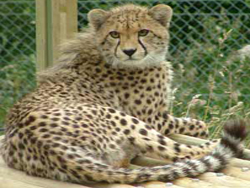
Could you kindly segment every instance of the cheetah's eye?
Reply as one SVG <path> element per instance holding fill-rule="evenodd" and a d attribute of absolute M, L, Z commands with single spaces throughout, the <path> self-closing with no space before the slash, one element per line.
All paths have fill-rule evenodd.
<path fill-rule="evenodd" d="M 138 35 L 142 37 L 145 36 L 149 33 L 149 30 L 145 29 L 143 29 L 139 31 L 138 34 Z"/>
<path fill-rule="evenodd" d="M 119 38 L 120 36 L 120 34 L 116 31 L 112 31 L 109 33 L 111 37 L 115 38 Z"/>

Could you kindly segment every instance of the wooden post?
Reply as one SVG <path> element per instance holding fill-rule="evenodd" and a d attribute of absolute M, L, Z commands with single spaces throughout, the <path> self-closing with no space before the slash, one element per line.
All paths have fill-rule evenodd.
<path fill-rule="evenodd" d="M 65 40 L 70 38 L 73 34 L 77 32 L 77 0 L 36 0 L 36 28 L 37 60 L 37 70 L 39 71 L 43 70 L 49 66 L 53 65 L 58 56 L 58 46 Z"/>

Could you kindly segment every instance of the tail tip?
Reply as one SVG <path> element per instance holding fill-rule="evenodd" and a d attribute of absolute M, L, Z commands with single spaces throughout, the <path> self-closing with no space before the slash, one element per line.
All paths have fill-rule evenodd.
<path fill-rule="evenodd" d="M 224 126 L 224 132 L 228 134 L 236 139 L 244 140 L 246 138 L 247 134 L 246 121 L 245 121 L 241 119 L 236 119 L 228 121 L 227 121 Z"/>

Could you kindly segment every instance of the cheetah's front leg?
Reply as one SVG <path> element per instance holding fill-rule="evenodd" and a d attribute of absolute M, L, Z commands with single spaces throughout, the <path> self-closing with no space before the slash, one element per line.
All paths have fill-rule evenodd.
<path fill-rule="evenodd" d="M 208 130 L 206 125 L 203 121 L 195 120 L 197 119 L 185 118 L 178 118 L 171 115 L 166 111 L 165 111 L 155 114 L 151 119 L 152 123 L 150 124 L 153 124 L 156 130 L 165 135 L 176 134 L 181 134 L 202 138 L 207 138 L 208 136 Z"/>
<path fill-rule="evenodd" d="M 201 121 L 195 119 L 187 118 L 178 118 L 171 115 L 166 111 L 163 112 L 159 112 L 149 119 L 147 119 L 151 121 L 146 121 L 146 122 L 151 124 L 154 128 L 156 130 L 162 134 L 162 135 L 179 134 L 189 135 L 191 136 L 203 138 L 207 138 L 208 134 L 208 130 L 205 123 Z M 200 145 L 200 148 L 204 151 L 200 152 L 198 152 L 191 158 L 199 158 L 212 151 L 219 142 L 219 140 L 215 141 L 209 141 L 202 145 Z M 188 153 L 184 152 L 186 151 L 180 150 L 178 154 L 179 156 L 184 155 L 184 156 Z"/>

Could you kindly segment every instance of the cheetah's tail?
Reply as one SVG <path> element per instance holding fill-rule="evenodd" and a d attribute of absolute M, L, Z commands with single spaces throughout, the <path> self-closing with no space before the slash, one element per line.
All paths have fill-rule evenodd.
<path fill-rule="evenodd" d="M 88 169 L 83 167 L 83 169 L 78 168 L 78 174 L 82 174 L 82 181 L 91 181 L 98 182 L 103 181 L 111 183 L 117 182 L 118 183 L 134 183 L 157 180 L 162 181 L 168 181 L 183 177 L 189 176 L 193 177 L 208 171 L 217 171 L 225 167 L 231 158 L 242 154 L 243 150 L 241 143 L 245 138 L 247 133 L 246 129 L 245 122 L 240 120 L 234 120 L 226 123 L 224 127 L 224 133 L 219 145 L 208 155 L 200 159 L 196 160 L 192 160 L 174 163 L 169 165 L 153 167 L 143 167 L 136 169 L 113 168 L 113 167 L 103 164 L 98 161 L 92 161 L 92 168 Z"/>

